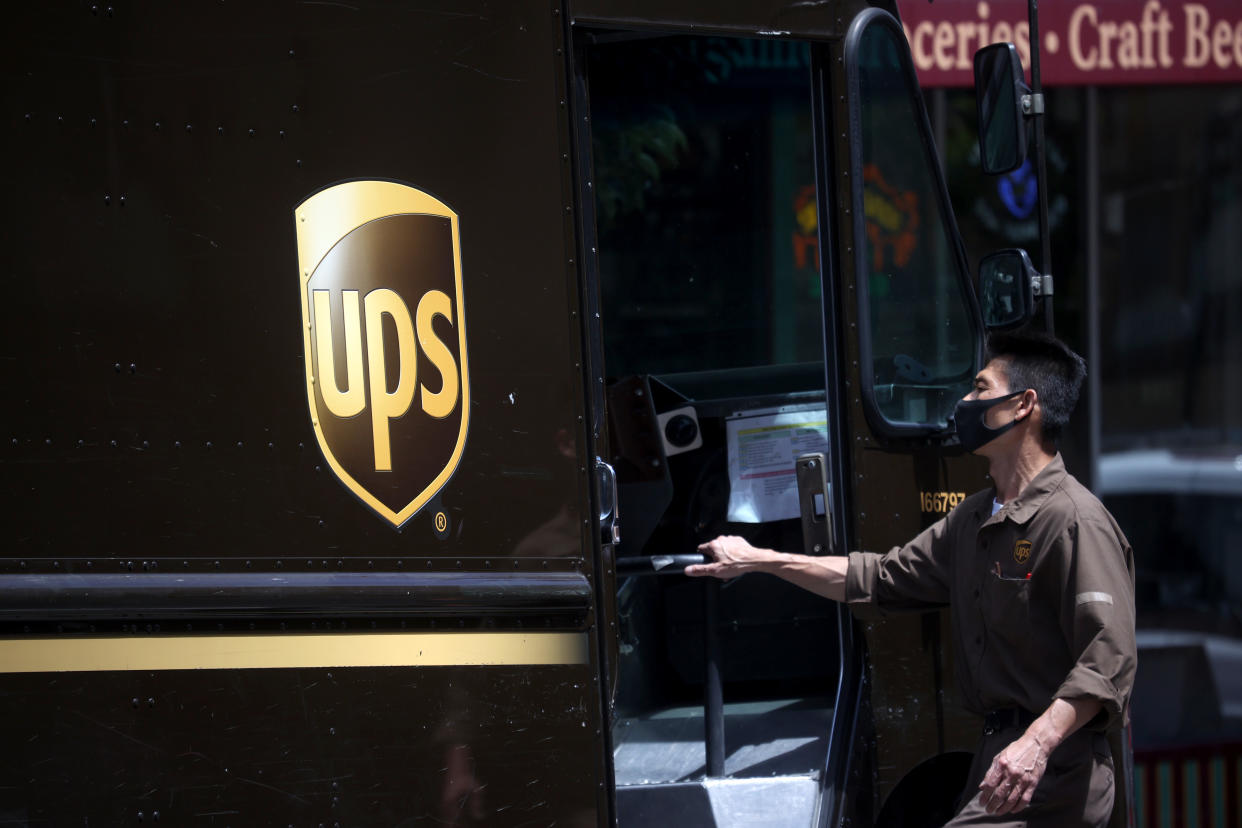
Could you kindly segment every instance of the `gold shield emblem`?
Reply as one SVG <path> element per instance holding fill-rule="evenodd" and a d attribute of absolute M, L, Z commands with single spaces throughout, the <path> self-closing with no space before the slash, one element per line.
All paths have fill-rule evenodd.
<path fill-rule="evenodd" d="M 465 446 L 470 404 L 458 217 L 446 204 L 419 190 L 397 182 L 368 180 L 342 183 L 320 191 L 295 207 L 307 394 L 313 428 L 327 464 L 346 487 L 395 527 L 402 525 L 438 493 L 455 472 Z"/>
<path fill-rule="evenodd" d="M 1032 543 L 1028 540 L 1019 540 L 1015 543 L 1014 550 L 1014 558 L 1017 563 L 1024 564 L 1029 560 L 1032 549 Z"/>

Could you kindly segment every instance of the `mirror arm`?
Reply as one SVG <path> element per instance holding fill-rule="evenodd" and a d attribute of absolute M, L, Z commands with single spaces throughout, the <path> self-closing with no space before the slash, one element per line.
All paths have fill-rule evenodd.
<path fill-rule="evenodd" d="M 1044 115 L 1045 111 L 1045 103 L 1043 93 L 1031 93 L 1022 95 L 1021 100 L 1022 113 L 1026 116 Z"/>
<path fill-rule="evenodd" d="M 1036 297 L 1051 297 L 1054 293 L 1054 283 L 1052 274 L 1043 274 L 1031 276 L 1032 295 Z"/>
<path fill-rule="evenodd" d="M 1040 55 L 1040 36 L 1038 20 L 1038 0 L 1027 0 L 1030 44 L 1032 114 L 1034 118 L 1034 153 L 1035 157 L 1041 249 L 1040 270 L 1045 272 L 1052 271 L 1050 233 L 1048 215 L 1048 202 L 1044 128 Z M 1051 292 L 1043 294 L 1042 305 L 1045 330 L 1050 333 L 1055 330 Z"/>

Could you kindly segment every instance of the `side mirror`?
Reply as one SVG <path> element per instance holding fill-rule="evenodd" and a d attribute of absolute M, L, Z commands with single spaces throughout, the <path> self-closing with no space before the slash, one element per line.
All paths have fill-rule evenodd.
<path fill-rule="evenodd" d="M 994 252 L 981 261 L 979 271 L 979 298 L 985 327 L 990 330 L 1002 330 L 1018 327 L 1029 322 L 1034 317 L 1036 296 L 1051 292 L 1051 277 L 1042 277 L 1032 264 L 1025 250 L 1015 248 Z"/>
<path fill-rule="evenodd" d="M 974 57 L 974 74 L 978 117 L 981 165 L 984 172 L 990 174 L 1002 174 L 1018 168 L 1026 158 L 1026 130 L 1022 102 L 1023 96 L 1029 94 L 1016 48 L 1012 43 L 996 43 L 979 50 Z"/>

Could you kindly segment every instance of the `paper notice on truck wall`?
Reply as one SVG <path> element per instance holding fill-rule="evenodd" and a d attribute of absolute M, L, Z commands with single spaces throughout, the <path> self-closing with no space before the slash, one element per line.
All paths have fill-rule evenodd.
<path fill-rule="evenodd" d="M 730 485 L 728 520 L 732 522 L 755 523 L 797 518 L 800 513 L 798 498 L 795 463 L 798 456 L 808 452 L 828 452 L 826 409 L 804 410 L 768 409 L 738 413 L 726 419 L 727 454 Z"/>

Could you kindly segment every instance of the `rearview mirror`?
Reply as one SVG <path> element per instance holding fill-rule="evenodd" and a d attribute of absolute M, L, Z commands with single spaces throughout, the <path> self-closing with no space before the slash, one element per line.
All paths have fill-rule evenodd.
<path fill-rule="evenodd" d="M 1026 129 L 1021 100 L 1030 90 L 1025 84 L 1022 66 L 1015 46 L 1011 43 L 996 43 L 977 51 L 974 58 L 974 71 L 978 121 L 981 165 L 984 172 L 990 174 L 1002 174 L 1018 168 L 1026 158 Z"/>
<path fill-rule="evenodd" d="M 1039 273 L 1033 266 L 1027 253 L 1017 248 L 998 251 L 987 256 L 981 261 L 979 271 L 979 297 L 984 324 L 990 330 L 1002 330 L 1018 327 L 1030 321 L 1034 316 L 1037 287 L 1042 281 Z"/>

